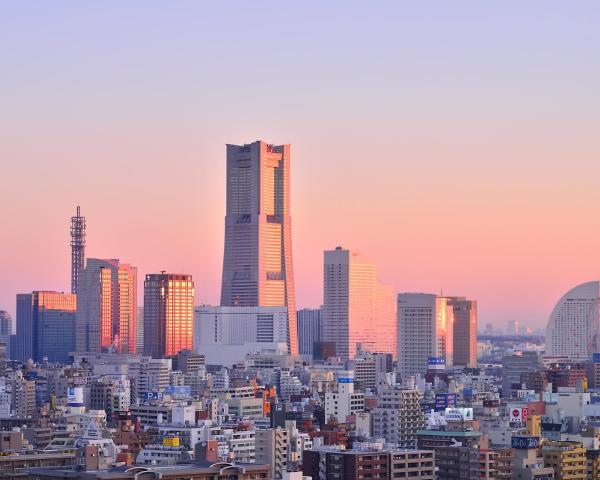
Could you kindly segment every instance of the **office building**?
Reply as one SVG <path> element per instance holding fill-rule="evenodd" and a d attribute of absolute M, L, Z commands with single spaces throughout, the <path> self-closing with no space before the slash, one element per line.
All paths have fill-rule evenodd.
<path fill-rule="evenodd" d="M 510 398 L 517 390 L 521 390 L 525 374 L 534 373 L 540 370 L 540 364 L 538 354 L 534 351 L 527 351 L 516 354 L 506 355 L 502 358 L 502 394 L 504 398 Z"/>
<path fill-rule="evenodd" d="M 297 325 L 298 337 L 299 353 L 303 355 L 313 355 L 315 344 L 318 344 L 323 341 L 323 332 L 322 309 L 313 309 L 305 308 L 297 311 Z"/>
<path fill-rule="evenodd" d="M 221 296 L 221 306 L 235 306 L 288 307 L 288 348 L 293 355 L 298 353 L 296 326 L 296 310 L 291 245 L 290 188 L 290 145 L 274 146 L 261 141 L 243 145 L 227 145 L 227 193 L 225 227 L 225 240 Z"/>
<path fill-rule="evenodd" d="M 75 349 L 75 338 L 74 331 L 76 311 L 76 295 L 73 294 L 47 291 L 36 291 L 31 293 L 17 295 L 17 326 L 16 355 L 18 360 L 25 361 L 31 359 L 35 361 L 40 361 L 45 358 L 52 362 L 68 363 L 70 353 Z"/>
<path fill-rule="evenodd" d="M 194 284 L 190 275 L 160 273 L 146 275 L 144 286 L 144 354 L 157 358 L 172 356 L 183 350 L 193 349 L 194 300 Z"/>
<path fill-rule="evenodd" d="M 337 356 L 346 359 L 355 357 L 357 345 L 370 352 L 396 353 L 396 326 L 394 294 L 392 288 L 382 284 L 377 280 L 375 264 L 359 252 L 338 248 L 324 252 L 324 295 L 323 316 L 323 341 L 335 343 Z"/>
<path fill-rule="evenodd" d="M 600 351 L 600 281 L 591 281 L 577 286 L 566 293 L 558 302 L 551 313 L 546 330 L 546 354 L 550 356 L 566 356 L 573 359 L 590 359 L 593 353 Z"/>
<path fill-rule="evenodd" d="M 6 311 L 0 309 L 0 336 L 7 336 L 12 335 L 12 316 Z"/>
<path fill-rule="evenodd" d="M 429 359 L 434 357 L 447 366 L 451 366 L 453 359 L 453 334 L 452 319 L 453 313 L 447 299 L 434 294 L 418 293 L 400 293 L 398 297 L 397 313 L 398 323 L 397 337 L 398 345 L 398 361 L 399 371 L 404 378 L 411 375 L 426 373 Z"/>
<path fill-rule="evenodd" d="M 143 306 L 141 307 L 137 307 L 136 326 L 136 346 L 135 351 L 139 353 L 144 351 L 144 310 Z"/>
<path fill-rule="evenodd" d="M 78 288 L 76 326 L 76 352 L 98 352 L 105 351 L 121 353 L 135 353 L 137 308 L 136 284 L 137 272 L 136 268 L 128 264 L 120 263 L 119 259 L 110 259 L 104 260 L 89 258 L 82 274 Z"/>
<path fill-rule="evenodd" d="M 453 365 L 474 368 L 477 366 L 477 302 L 463 297 L 448 297 L 448 305 L 452 308 L 453 322 Z"/>
<path fill-rule="evenodd" d="M 287 351 L 288 311 L 287 307 L 225 307 L 203 306 L 195 308 L 194 345 L 194 350 L 205 355 L 206 364 L 230 366 L 243 359 L 247 354 L 264 350 Z"/>

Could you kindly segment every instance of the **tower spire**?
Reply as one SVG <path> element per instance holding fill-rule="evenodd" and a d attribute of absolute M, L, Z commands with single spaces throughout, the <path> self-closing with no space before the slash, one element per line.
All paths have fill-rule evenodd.
<path fill-rule="evenodd" d="M 71 230 L 70 228 L 71 240 L 71 293 L 77 293 L 80 276 L 85 264 L 85 250 L 86 222 L 85 217 L 82 217 L 80 211 L 80 207 L 79 204 L 76 208 L 76 216 L 71 217 Z"/>

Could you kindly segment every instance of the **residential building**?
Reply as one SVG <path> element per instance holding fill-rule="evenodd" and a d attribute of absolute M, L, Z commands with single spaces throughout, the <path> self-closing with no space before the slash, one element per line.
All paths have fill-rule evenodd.
<path fill-rule="evenodd" d="M 338 387 L 337 392 L 329 392 L 325 393 L 325 420 L 329 421 L 333 416 L 338 423 L 346 423 L 347 417 L 355 414 L 364 411 L 364 392 L 354 392 L 354 372 L 350 371 L 340 371 L 338 374 L 337 383 Z"/>
<path fill-rule="evenodd" d="M 278 480 L 284 478 L 284 473 L 287 469 L 287 461 L 289 437 L 288 430 L 281 428 L 256 429 L 255 436 L 255 455 L 256 462 L 270 465 L 273 479 Z"/>
<path fill-rule="evenodd" d="M 389 443 L 393 443 L 403 448 L 417 448 L 417 434 L 425 425 L 425 418 L 420 403 L 423 394 L 418 390 L 394 388 L 385 388 L 378 391 L 378 406 L 372 410 L 373 434 L 374 438 L 383 438 Z"/>
<path fill-rule="evenodd" d="M 587 468 L 586 449 L 580 442 L 568 441 L 545 441 L 542 447 L 542 455 L 544 462 L 544 466 L 551 467 L 554 471 L 554 478 L 557 480 L 583 480 L 587 479 Z"/>
<path fill-rule="evenodd" d="M 221 306 L 268 307 L 287 307 L 288 318 L 287 331 L 289 353 L 298 354 L 296 324 L 296 309 L 291 244 L 290 190 L 290 145 L 273 145 L 260 141 L 244 145 L 227 145 L 227 193 L 225 227 L 225 240 L 221 296 Z"/>

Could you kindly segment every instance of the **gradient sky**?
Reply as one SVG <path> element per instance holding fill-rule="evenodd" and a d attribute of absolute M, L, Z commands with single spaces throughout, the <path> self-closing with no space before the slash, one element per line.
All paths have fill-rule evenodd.
<path fill-rule="evenodd" d="M 322 251 L 340 244 L 360 250 L 377 261 L 381 279 L 401 291 L 427 291 L 469 296 L 478 300 L 480 325 L 491 322 L 503 328 L 510 319 L 542 327 L 559 295 L 576 284 L 598 278 L 600 182 L 600 2 L 513 1 L 481 2 L 135 2 L 4 2 L 0 7 L 0 307 L 15 312 L 15 293 L 41 289 L 70 290 L 69 219 L 78 203 L 88 221 L 88 256 L 117 258 L 138 266 L 140 275 L 161 270 L 191 273 L 195 277 L 197 303 L 218 303 L 222 257 L 225 199 L 225 143 L 246 143 L 256 139 L 292 144 L 292 229 L 298 306 L 318 306 L 322 300 Z"/>

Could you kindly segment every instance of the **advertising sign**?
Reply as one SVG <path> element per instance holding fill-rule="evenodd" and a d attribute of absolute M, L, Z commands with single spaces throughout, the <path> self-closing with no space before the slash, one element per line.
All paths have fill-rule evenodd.
<path fill-rule="evenodd" d="M 523 436 L 513 436 L 511 439 L 511 447 L 517 449 L 534 449 L 539 447 L 540 439 L 539 437 Z"/>
<path fill-rule="evenodd" d="M 448 420 L 452 420 L 473 421 L 473 408 L 446 408 L 445 410 L 444 417 Z"/>

